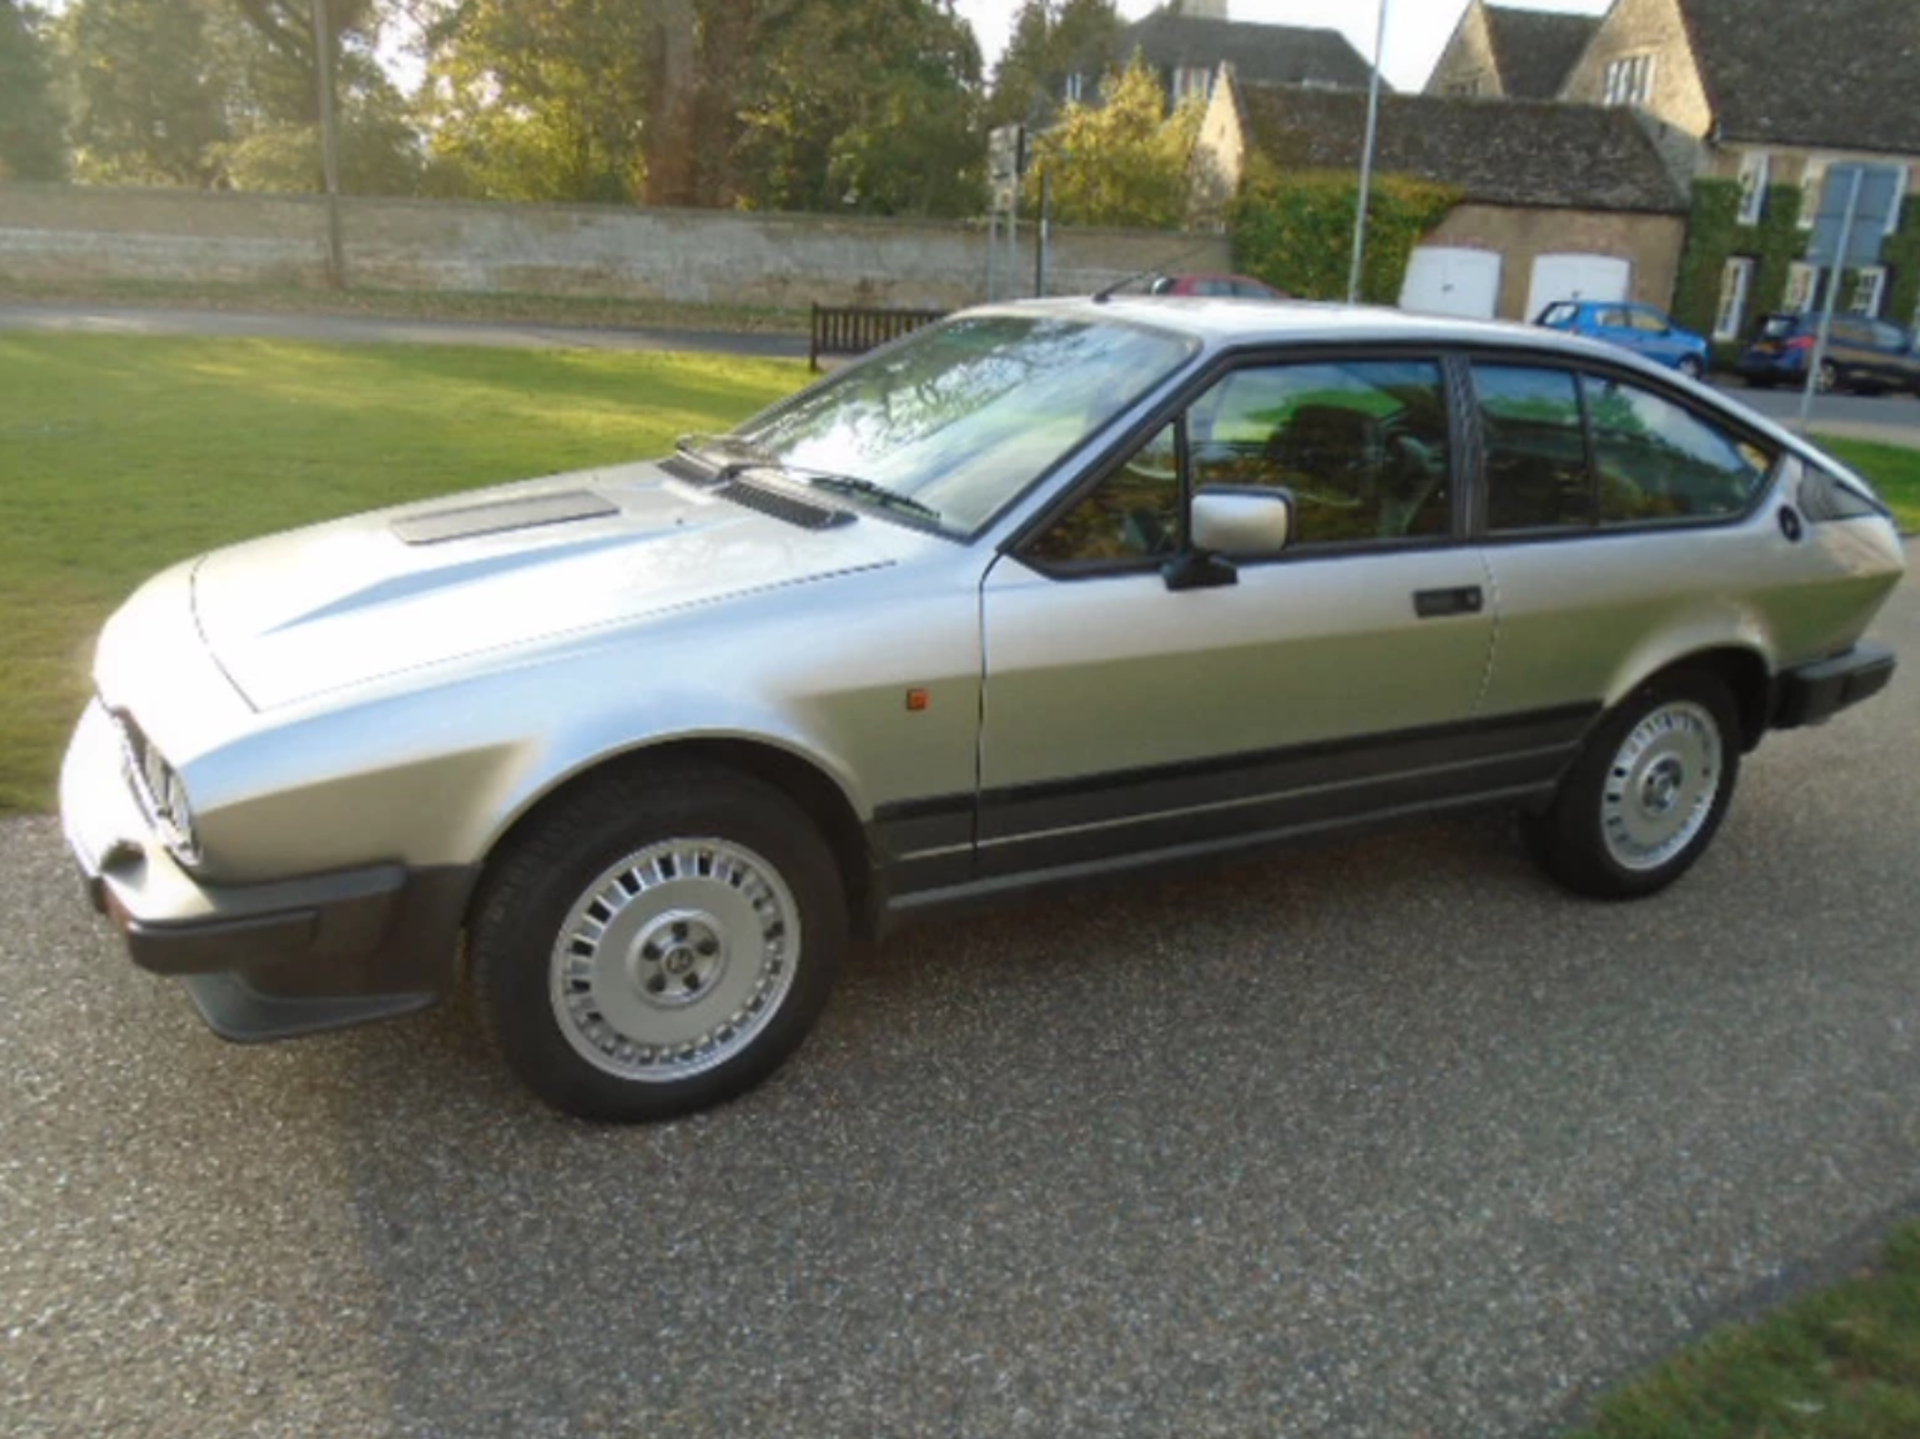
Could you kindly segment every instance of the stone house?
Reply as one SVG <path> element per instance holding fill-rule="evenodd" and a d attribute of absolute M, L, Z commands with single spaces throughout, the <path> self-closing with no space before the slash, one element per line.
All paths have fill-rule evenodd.
<path fill-rule="evenodd" d="M 1671 152 L 1689 161 L 1695 177 L 1736 181 L 1740 188 L 1738 228 L 1721 266 L 1713 330 L 1721 340 L 1741 336 L 1759 307 L 1809 308 L 1821 300 L 1826 277 L 1797 259 L 1761 293 L 1766 228 L 1788 195 L 1798 191 L 1795 225 L 1808 230 L 1827 167 L 1840 161 L 1896 165 L 1911 188 L 1920 149 L 1920 4 L 1900 0 L 1615 0 L 1561 90 L 1570 103 L 1638 106 L 1664 128 Z M 1850 276 L 1837 301 L 1842 309 L 1912 324 L 1920 276 L 1905 275 L 1903 313 L 1887 314 L 1894 290 L 1892 267 L 1882 264 Z M 1899 230 L 1899 205 L 1889 231 Z"/>
<path fill-rule="evenodd" d="M 1439 96 L 1550 100 L 1559 98 L 1572 68 L 1579 61 L 1600 24 L 1600 17 L 1489 5 L 1483 0 L 1471 0 L 1430 76 L 1424 92 Z"/>
<path fill-rule="evenodd" d="M 1065 81 L 1065 101 L 1091 101 L 1102 75 L 1111 68 L 1125 65 L 1137 51 L 1158 77 L 1172 105 L 1193 95 L 1208 96 L 1223 64 L 1250 82 L 1367 89 L 1372 68 L 1339 30 L 1230 20 L 1226 0 L 1188 0 L 1177 12 L 1165 6 L 1121 30 L 1111 44 L 1085 57 Z"/>
<path fill-rule="evenodd" d="M 1397 94 L 1381 96 L 1375 172 L 1437 182 L 1459 190 L 1464 199 L 1415 250 L 1400 301 L 1408 309 L 1483 318 L 1529 319 L 1550 301 L 1576 295 L 1614 296 L 1664 305 L 1674 290 L 1686 236 L 1686 198 L 1645 125 L 1625 110 L 1530 101 Z M 1367 98 L 1363 92 L 1251 84 L 1229 71 L 1217 85 L 1201 129 L 1193 166 L 1196 211 L 1217 216 L 1242 183 L 1256 154 L 1277 171 L 1355 171 L 1361 159 Z"/>

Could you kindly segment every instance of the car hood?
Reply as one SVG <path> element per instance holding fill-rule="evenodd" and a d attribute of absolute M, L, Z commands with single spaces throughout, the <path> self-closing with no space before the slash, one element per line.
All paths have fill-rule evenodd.
<path fill-rule="evenodd" d="M 871 517 L 807 528 L 835 514 L 800 500 L 785 518 L 747 508 L 710 488 L 679 482 L 653 464 L 551 477 L 345 519 L 211 553 L 196 566 L 193 587 L 197 624 L 215 659 L 255 708 L 272 708 L 421 667 L 623 624 L 748 593 L 796 585 L 891 563 L 923 536 Z"/>

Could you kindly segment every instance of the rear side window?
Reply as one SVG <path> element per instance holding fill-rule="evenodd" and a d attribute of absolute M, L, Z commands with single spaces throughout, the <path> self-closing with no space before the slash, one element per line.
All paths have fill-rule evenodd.
<path fill-rule="evenodd" d="M 1634 525 L 1667 520 L 1724 517 L 1743 511 L 1766 478 L 1774 456 L 1754 445 L 1724 432 L 1683 407 L 1649 391 L 1612 379 L 1587 376 L 1582 378 L 1599 482 L 1599 512 L 1601 525 Z"/>
<path fill-rule="evenodd" d="M 1576 377 L 1563 370 L 1479 364 L 1473 369 L 1485 447 L 1489 530 L 1500 532 L 1589 527 L 1593 521 L 1593 494 Z"/>

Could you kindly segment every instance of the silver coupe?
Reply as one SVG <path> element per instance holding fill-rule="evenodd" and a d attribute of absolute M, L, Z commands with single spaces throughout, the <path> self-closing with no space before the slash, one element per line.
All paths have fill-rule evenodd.
<path fill-rule="evenodd" d="M 108 622 L 61 784 L 65 827 L 91 893 L 144 969 L 178 977 L 220 1035 L 260 1041 L 402 1014 L 468 985 L 510 1068 L 553 1106 L 594 1119 L 657 1119 L 734 1096 L 778 1067 L 815 1023 L 847 948 L 903 915 L 1365 823 L 1484 804 L 1512 807 L 1546 872 L 1582 895 L 1632 899 L 1669 885 L 1702 854 L 1728 810 L 1740 764 L 1770 730 L 1817 723 L 1885 686 L 1894 657 L 1862 636 L 1904 568 L 1896 530 L 1866 482 L 1816 449 L 1701 386 L 1613 349 L 1535 329 L 1422 320 L 1390 312 L 1189 298 L 1098 298 L 979 308 L 914 334 L 720 436 L 690 436 L 668 458 L 545 479 L 352 518 L 202 556 L 153 578 Z"/>

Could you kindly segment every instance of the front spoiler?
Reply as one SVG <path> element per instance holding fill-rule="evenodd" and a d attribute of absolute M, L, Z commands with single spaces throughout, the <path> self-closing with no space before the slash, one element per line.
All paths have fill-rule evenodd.
<path fill-rule="evenodd" d="M 464 866 L 415 867 L 387 864 L 260 884 L 214 886 L 184 869 L 150 828 L 129 787 L 110 718 L 97 701 L 80 720 L 61 775 L 61 810 L 67 838 L 92 905 L 115 923 L 136 966 L 182 980 L 211 1029 L 238 1043 L 280 1039 L 407 1013 L 431 1005 L 451 987 L 458 936 L 478 870 Z"/>

